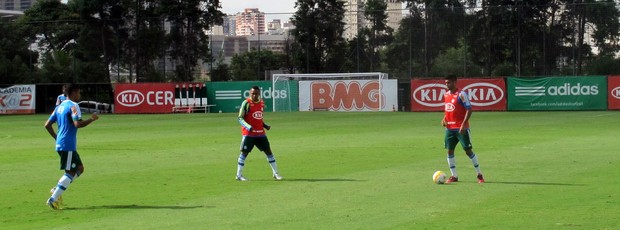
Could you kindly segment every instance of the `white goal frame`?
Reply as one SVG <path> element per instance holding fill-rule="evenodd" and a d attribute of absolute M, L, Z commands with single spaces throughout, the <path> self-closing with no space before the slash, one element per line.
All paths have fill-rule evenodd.
<path fill-rule="evenodd" d="M 379 84 L 379 108 L 383 107 L 381 98 L 382 92 L 382 81 L 388 79 L 388 74 L 380 72 L 365 72 L 363 73 L 332 73 L 310 74 L 274 74 L 272 78 L 272 84 L 273 90 L 278 90 L 277 86 L 277 82 L 281 81 L 298 80 L 296 81 L 313 80 L 378 80 Z M 291 112 L 292 98 L 290 94 L 287 98 L 289 107 L 286 111 Z M 275 112 L 277 111 L 276 102 L 275 98 L 272 103 L 272 111 Z M 290 88 L 290 84 L 287 84 L 287 92 L 291 92 Z"/>

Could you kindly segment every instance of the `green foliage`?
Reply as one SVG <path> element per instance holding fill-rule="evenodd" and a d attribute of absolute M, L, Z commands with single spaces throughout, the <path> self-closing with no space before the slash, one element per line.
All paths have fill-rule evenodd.
<path fill-rule="evenodd" d="M 423 40 L 424 28 L 422 19 L 417 14 L 403 18 L 401 22 L 398 31 L 394 37 L 394 41 L 387 46 L 384 52 L 385 56 L 386 67 L 393 77 L 395 75 L 405 79 L 415 77 L 426 76 L 427 74 L 422 64 L 424 63 L 424 56 L 421 51 L 425 44 L 418 41 Z"/>
<path fill-rule="evenodd" d="M 297 10 L 292 19 L 292 22 L 295 27 L 291 32 L 298 46 L 293 50 L 295 59 L 295 63 L 303 73 L 338 72 L 343 65 L 346 46 L 343 36 L 344 30 L 344 2 L 339 0 L 297 0 L 295 6 Z"/>
<path fill-rule="evenodd" d="M 32 83 L 36 82 L 36 68 L 35 66 L 38 61 L 38 53 L 30 50 L 28 39 L 23 37 L 25 36 L 18 23 L 5 23 L 0 21 L 0 84 Z"/>
<path fill-rule="evenodd" d="M 620 75 L 620 59 L 617 59 L 612 56 L 608 55 L 602 55 L 589 61 L 586 65 L 585 71 L 587 75 Z"/>
<path fill-rule="evenodd" d="M 616 136 L 620 122 L 615 111 L 563 112 L 474 112 L 471 119 L 474 148 L 488 183 L 477 185 L 472 164 L 459 147 L 456 154 L 460 183 L 444 185 L 433 185 L 431 175 L 437 170 L 449 171 L 443 146 L 443 128 L 439 123 L 443 113 L 364 112 L 360 113 L 317 112 L 265 113 L 265 121 L 272 126 L 268 134 L 283 181 L 274 181 L 264 154 L 255 149 L 245 161 L 244 175 L 251 179 L 246 183 L 235 181 L 240 133 L 235 114 L 100 115 L 100 119 L 78 132 L 78 150 L 86 168 L 85 173 L 71 184 L 64 194 L 65 211 L 51 210 L 43 204 L 63 171 L 58 169 L 58 159 L 53 140 L 41 125 L 49 115 L 4 116 L 0 122 L 2 153 L 0 157 L 0 195 L 2 228 L 9 229 L 73 228 L 78 229 L 372 229 L 615 229 L 619 225 L 617 195 L 620 185 L 611 179 L 620 177 L 617 152 L 620 146 Z"/>
<path fill-rule="evenodd" d="M 286 67 L 286 56 L 282 54 L 277 54 L 269 50 L 263 50 L 259 51 L 253 48 L 253 50 L 245 53 L 234 55 L 231 61 L 230 70 L 232 74 L 232 80 L 238 81 L 257 80 L 264 80 L 265 78 L 264 74 L 266 70 L 275 70 Z"/>
<path fill-rule="evenodd" d="M 456 48 L 451 48 L 439 55 L 436 59 L 435 64 L 430 71 L 430 76 L 435 77 L 444 77 L 450 75 L 454 75 L 466 77 L 478 77 L 485 76 L 482 71 L 478 66 L 474 64 L 472 60 L 468 55 L 464 46 Z M 502 76 L 507 76 L 505 75 L 499 75 Z"/>
<path fill-rule="evenodd" d="M 171 24 L 170 33 L 166 35 L 169 44 L 171 49 L 168 52 L 172 59 L 176 64 L 177 81 L 194 81 L 195 66 L 200 62 L 210 62 L 211 57 L 209 56 L 208 37 L 203 31 L 208 30 L 213 24 L 221 24 L 224 14 L 216 10 L 219 5 L 219 1 L 210 1 L 192 0 L 186 1 L 166 0 L 161 2 L 161 7 L 165 17 Z"/>
<path fill-rule="evenodd" d="M 23 30 L 28 32 L 25 36 L 31 42 L 37 41 L 43 49 L 44 56 L 60 56 L 55 52 L 66 52 L 73 59 L 71 67 L 73 81 L 82 82 L 109 82 L 109 66 L 120 66 L 136 76 L 129 76 L 130 80 L 147 81 L 191 81 L 196 73 L 195 66 L 200 65 L 199 60 L 208 61 L 208 43 L 204 31 L 217 24 L 221 24 L 223 14 L 219 10 L 219 0 L 193 1 L 164 1 L 156 3 L 150 3 L 131 1 L 76 0 L 63 4 L 58 1 L 37 1 L 25 14 L 21 19 Z M 179 67 L 175 71 L 176 75 L 168 79 L 154 63 L 168 55 L 173 65 Z M 169 23 L 170 30 L 168 34 L 164 27 L 165 22 Z M 58 69 L 59 66 L 44 66 L 43 69 Z M 61 64 L 48 61 L 48 64 Z M 46 79 L 58 79 L 52 76 Z"/>

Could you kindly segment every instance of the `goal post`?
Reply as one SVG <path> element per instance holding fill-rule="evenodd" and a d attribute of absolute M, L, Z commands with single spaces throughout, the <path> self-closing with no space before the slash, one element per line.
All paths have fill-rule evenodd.
<path fill-rule="evenodd" d="M 272 86 L 274 90 L 287 92 L 287 97 L 273 98 L 273 112 L 310 111 L 322 110 L 333 111 L 392 111 L 394 107 L 399 107 L 394 102 L 397 98 L 397 85 L 396 80 L 388 80 L 388 74 L 379 72 L 369 72 L 365 73 L 334 73 L 312 74 L 274 74 L 272 78 Z M 386 98 L 385 85 L 386 81 L 390 81 L 390 85 L 389 90 L 395 92 L 389 92 L 390 99 Z M 391 104 L 388 110 L 385 104 L 388 100 Z"/>

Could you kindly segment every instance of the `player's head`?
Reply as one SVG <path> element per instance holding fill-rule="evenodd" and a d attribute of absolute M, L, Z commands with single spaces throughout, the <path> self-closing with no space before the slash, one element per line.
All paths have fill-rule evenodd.
<path fill-rule="evenodd" d="M 445 84 L 448 88 L 448 89 L 452 91 L 452 90 L 456 89 L 456 85 L 457 79 L 456 75 L 448 75 L 445 79 Z"/>
<path fill-rule="evenodd" d="M 67 84 L 66 87 L 64 94 L 71 100 L 75 102 L 79 101 L 81 96 L 81 94 L 79 86 L 75 84 Z"/>
<path fill-rule="evenodd" d="M 66 95 L 67 95 L 67 92 L 66 91 L 68 87 L 68 84 L 63 84 L 62 87 L 62 93 Z"/>
<path fill-rule="evenodd" d="M 251 91 L 250 89 L 250 94 L 252 101 L 257 102 L 260 100 L 260 88 L 257 86 L 252 86 Z"/>

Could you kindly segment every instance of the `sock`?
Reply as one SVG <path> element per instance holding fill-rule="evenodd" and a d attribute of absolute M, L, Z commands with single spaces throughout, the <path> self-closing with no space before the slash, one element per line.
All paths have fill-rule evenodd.
<path fill-rule="evenodd" d="M 456 169 L 456 165 L 455 161 L 454 154 L 452 155 L 448 155 L 448 158 L 447 158 L 450 169 L 452 176 L 457 177 L 458 177 Z"/>
<path fill-rule="evenodd" d="M 273 154 L 271 155 L 267 155 L 267 159 L 272 169 L 273 174 L 277 174 L 278 172 L 275 158 L 274 158 Z"/>
<path fill-rule="evenodd" d="M 478 159 L 476 154 L 475 153 L 468 157 L 470 158 L 475 169 L 478 174 L 481 174 L 481 171 L 479 167 Z"/>
<path fill-rule="evenodd" d="M 70 175 L 71 174 L 65 173 L 59 180 L 56 188 L 54 192 L 51 197 L 54 201 L 57 200 L 68 187 L 71 183 L 73 181 L 73 177 Z"/>
<path fill-rule="evenodd" d="M 239 156 L 238 160 L 237 175 L 237 176 L 241 176 L 242 175 L 242 171 L 244 166 L 244 164 L 246 157 L 241 153 Z"/>

